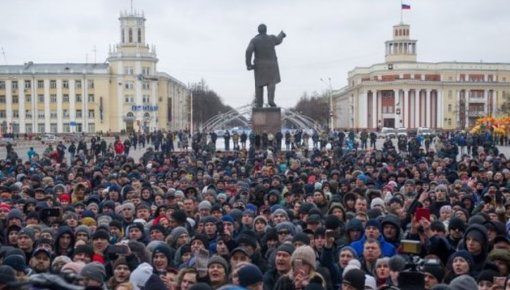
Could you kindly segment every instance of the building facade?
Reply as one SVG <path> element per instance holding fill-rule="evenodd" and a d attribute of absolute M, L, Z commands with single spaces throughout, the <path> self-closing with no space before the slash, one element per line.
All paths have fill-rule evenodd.
<path fill-rule="evenodd" d="M 190 92 L 185 84 L 164 72 L 158 72 L 157 67 L 158 60 L 155 48 L 145 44 L 145 18 L 142 13 L 126 12 L 120 14 L 120 42 L 110 49 L 109 55 L 105 63 L 72 63 L 40 64 L 29 62 L 23 65 L 0 65 L 0 128 L 2 132 L 17 133 L 78 133 L 146 131 L 163 130 L 184 130 L 189 128 L 190 112 Z"/>
<path fill-rule="evenodd" d="M 385 127 L 400 128 L 415 128 L 422 127 L 464 130 L 473 125 L 480 116 L 498 116 L 502 114 L 499 109 L 507 96 L 510 96 L 510 63 L 498 63 L 446 62 L 430 63 L 417 61 L 417 41 L 410 38 L 410 26 L 403 23 L 393 26 L 393 39 L 385 42 L 385 62 L 367 67 L 358 67 L 348 73 L 348 85 L 334 93 L 335 128 L 373 129 Z"/>

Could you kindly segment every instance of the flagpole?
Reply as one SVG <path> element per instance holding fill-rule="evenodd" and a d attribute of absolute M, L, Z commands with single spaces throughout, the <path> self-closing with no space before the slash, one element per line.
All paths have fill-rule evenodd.
<path fill-rule="evenodd" d="M 403 24 L 403 11 L 402 7 L 403 3 L 403 0 L 401 0 L 400 13 L 400 23 Z"/>

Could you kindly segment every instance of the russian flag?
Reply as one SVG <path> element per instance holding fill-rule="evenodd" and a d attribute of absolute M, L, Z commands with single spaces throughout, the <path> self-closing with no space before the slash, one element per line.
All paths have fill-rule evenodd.
<path fill-rule="evenodd" d="M 411 9 L 411 5 L 405 4 L 401 4 L 401 9 L 404 10 L 410 10 Z"/>

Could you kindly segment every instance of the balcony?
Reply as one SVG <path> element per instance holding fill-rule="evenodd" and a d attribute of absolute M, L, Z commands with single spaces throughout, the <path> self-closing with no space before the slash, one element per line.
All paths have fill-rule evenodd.
<path fill-rule="evenodd" d="M 468 113 L 468 116 L 471 117 L 482 117 L 486 115 L 485 111 L 471 111 L 471 109 Z"/>

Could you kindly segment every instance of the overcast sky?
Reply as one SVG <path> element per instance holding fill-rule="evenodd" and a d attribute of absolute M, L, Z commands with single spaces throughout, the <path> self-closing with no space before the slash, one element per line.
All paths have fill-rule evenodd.
<path fill-rule="evenodd" d="M 156 45 L 159 61 L 157 70 L 166 72 L 187 84 L 205 79 L 211 89 L 215 90 L 227 104 L 236 107 L 249 103 L 254 96 L 253 73 L 246 71 L 244 59 L 245 50 L 251 38 L 255 36 L 258 24 L 265 23 L 270 34 L 276 34 L 283 29 L 288 36 L 277 49 L 282 80 L 276 90 L 276 104 L 285 107 L 293 106 L 304 92 L 324 92 L 328 87 L 328 78 L 334 90 L 346 85 L 347 73 L 355 67 L 384 62 L 384 41 L 391 39 L 392 26 L 400 22 L 400 0 L 133 0 L 135 10 L 144 11 L 146 18 L 146 39 L 148 43 Z M 88 54 L 88 61 L 93 63 L 95 46 L 97 62 L 105 62 L 109 45 L 120 42 L 118 15 L 121 10 L 130 10 L 130 0 L 3 0 L 0 11 L 0 46 L 5 50 L 5 58 L 0 54 L 0 64 L 22 64 L 29 61 L 44 63 L 85 62 Z M 411 25 L 411 38 L 418 40 L 418 60 L 427 62 L 458 61 L 510 62 L 510 0 L 406 0 L 405 4 L 411 4 L 411 10 L 404 11 L 404 22 Z"/>

